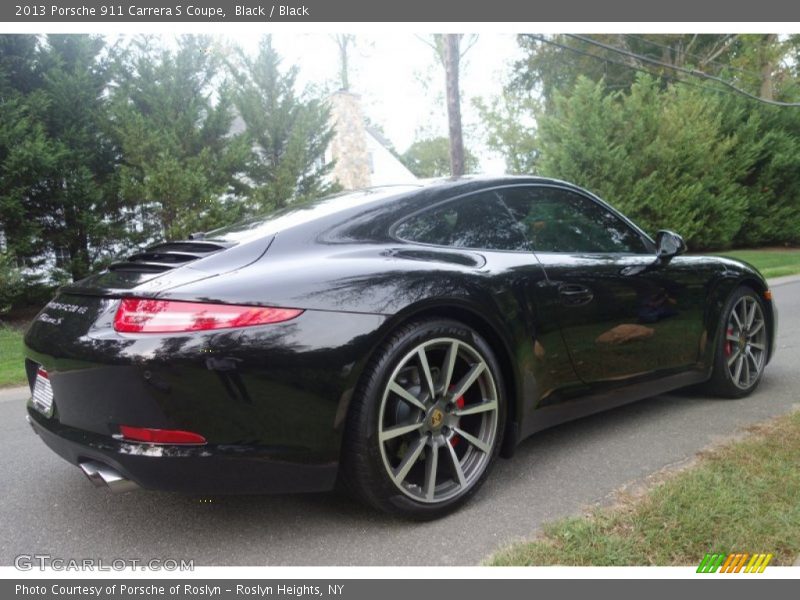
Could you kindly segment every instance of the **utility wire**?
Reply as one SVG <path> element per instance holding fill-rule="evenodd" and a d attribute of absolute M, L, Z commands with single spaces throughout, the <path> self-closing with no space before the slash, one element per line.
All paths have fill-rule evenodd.
<path fill-rule="evenodd" d="M 564 34 L 569 37 L 631 58 L 675 71 L 684 73 L 692 76 L 715 81 L 731 89 L 741 95 L 766 104 L 784 107 L 800 107 L 800 103 L 790 102 L 784 102 L 765 99 L 744 90 L 721 78 L 696 69 L 690 69 L 669 64 L 659 60 L 637 54 L 621 48 L 600 42 L 591 38 L 575 34 Z"/>
<path fill-rule="evenodd" d="M 553 46 L 609 64 L 615 65 L 646 74 L 657 78 L 661 78 L 670 82 L 689 86 L 705 90 L 710 90 L 718 93 L 731 94 L 727 90 L 705 86 L 651 71 L 642 67 L 637 67 L 625 62 L 617 61 L 554 41 L 541 36 L 532 35 L 531 38 Z"/>

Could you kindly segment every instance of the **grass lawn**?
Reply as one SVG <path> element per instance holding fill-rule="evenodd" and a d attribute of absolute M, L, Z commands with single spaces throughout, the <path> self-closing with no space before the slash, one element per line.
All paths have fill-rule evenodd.
<path fill-rule="evenodd" d="M 26 381 L 24 370 L 24 360 L 22 346 L 23 329 L 5 325 L 0 322 L 0 387 L 4 387 L 20 385 L 24 385 Z"/>
<path fill-rule="evenodd" d="M 487 561 L 492 565 L 684 565 L 697 566 L 706 552 L 774 553 L 772 564 L 791 565 L 800 551 L 800 471 L 797 467 L 800 454 L 800 411 L 791 415 L 751 428 L 748 438 L 701 453 L 696 465 L 676 474 L 664 476 L 663 481 L 643 492 L 622 498 L 616 506 L 595 509 L 589 515 L 560 521 L 547 526 L 540 537 L 532 542 L 516 544 L 496 554 Z"/>
<path fill-rule="evenodd" d="M 800 273 L 800 249 L 756 249 L 754 250 L 733 250 L 717 253 L 720 255 L 740 259 L 746 261 L 759 269 L 766 278 L 791 275 Z"/>

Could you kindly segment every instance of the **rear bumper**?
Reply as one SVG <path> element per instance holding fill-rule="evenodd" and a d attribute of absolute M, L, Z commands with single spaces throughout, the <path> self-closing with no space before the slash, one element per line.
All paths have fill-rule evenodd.
<path fill-rule="evenodd" d="M 65 317 L 60 325 L 37 319 L 25 337 L 29 381 L 32 386 L 39 366 L 46 368 L 53 392 L 53 417 L 46 417 L 29 404 L 28 411 L 32 426 L 48 446 L 72 464 L 93 460 L 108 466 L 143 488 L 194 493 L 278 493 L 328 490 L 334 487 L 346 414 L 360 372 L 378 339 L 385 316 L 309 311 L 286 323 L 245 328 L 169 335 L 119 334 L 110 326 L 116 300 L 69 297 L 61 306 L 88 307 L 81 323 L 77 317 Z M 122 426 L 188 431 L 203 436 L 207 445 L 159 445 L 118 440 Z"/>
<path fill-rule="evenodd" d="M 334 462 L 327 464 L 302 464 L 281 458 L 281 449 L 249 446 L 186 446 L 141 444 L 119 441 L 113 438 L 65 426 L 54 419 L 47 419 L 29 404 L 28 415 L 30 424 L 46 445 L 67 461 L 77 466 L 88 461 L 95 461 L 111 467 L 127 479 L 146 489 L 200 494 L 249 493 L 283 493 L 324 491 L 334 488 L 338 465 Z"/>

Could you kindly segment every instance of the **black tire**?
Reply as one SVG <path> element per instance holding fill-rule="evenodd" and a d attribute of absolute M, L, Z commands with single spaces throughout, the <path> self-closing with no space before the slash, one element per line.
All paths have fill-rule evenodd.
<path fill-rule="evenodd" d="M 725 304 L 720 316 L 717 339 L 714 350 L 714 359 L 712 375 L 703 390 L 718 397 L 732 399 L 741 398 L 753 392 L 761 381 L 768 357 L 770 342 L 770 333 L 766 317 L 766 309 L 763 301 L 759 294 L 748 286 L 741 286 L 732 293 Z M 760 330 L 764 335 L 758 338 L 763 349 L 759 350 L 759 359 L 756 364 L 746 353 L 743 360 L 748 372 L 748 378 L 741 371 L 737 382 L 736 375 L 740 353 L 746 349 L 750 351 L 750 344 L 754 343 L 755 336 L 750 336 L 747 330 L 743 332 L 743 336 L 739 336 L 734 323 L 734 332 L 728 327 L 733 318 L 732 313 L 737 308 L 737 319 L 743 303 L 751 306 L 754 301 L 763 323 Z M 739 342 L 727 339 L 730 332 L 735 337 L 741 338 Z M 751 370 L 757 371 L 753 376 Z M 730 360 L 734 363 L 729 366 Z"/>
<path fill-rule="evenodd" d="M 408 324 L 396 330 L 377 352 L 365 370 L 349 410 L 344 439 L 340 477 L 346 489 L 358 499 L 380 510 L 414 520 L 435 519 L 454 511 L 473 495 L 487 478 L 499 451 L 505 426 L 506 402 L 500 367 L 488 343 L 473 329 L 459 322 L 445 319 L 431 319 Z M 419 400 L 420 406 L 414 405 L 395 392 L 398 384 Z M 385 439 L 409 423 L 420 428 L 407 434 Z M 459 384 L 463 387 L 475 371 L 481 372 L 460 397 L 455 397 Z M 424 355 L 430 377 L 426 379 L 420 354 Z M 456 431 L 466 432 L 470 428 L 471 441 L 458 435 Z M 489 410 L 493 397 L 497 408 Z M 405 479 L 397 480 L 402 472 Z M 463 415 L 463 410 L 474 414 Z"/>

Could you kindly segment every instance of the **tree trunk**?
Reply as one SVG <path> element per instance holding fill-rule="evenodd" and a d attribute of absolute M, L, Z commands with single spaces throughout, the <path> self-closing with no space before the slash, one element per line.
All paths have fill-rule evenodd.
<path fill-rule="evenodd" d="M 349 91 L 349 47 L 355 43 L 355 36 L 352 34 L 337 34 L 332 37 L 338 46 L 339 54 L 339 72 L 341 89 L 345 91 Z"/>
<path fill-rule="evenodd" d="M 71 233 L 66 245 L 67 250 L 69 254 L 69 270 L 73 281 L 77 281 L 86 277 L 89 273 L 89 252 L 88 235 L 85 226 L 80 223 L 74 207 L 66 205 L 64 213 L 65 219 L 64 223 L 66 231 Z"/>
<path fill-rule="evenodd" d="M 451 176 L 459 176 L 464 174 L 465 164 L 460 105 L 459 72 L 460 55 L 459 50 L 459 36 L 455 34 L 445 34 L 443 53 L 445 71 L 447 108 L 449 131 Z"/>
<path fill-rule="evenodd" d="M 73 244 L 72 242 L 69 247 L 70 255 L 70 264 L 71 274 L 73 281 L 78 281 L 88 276 L 90 270 L 89 261 L 88 237 L 85 229 L 82 225 L 76 233 Z"/>
<path fill-rule="evenodd" d="M 761 83 L 760 90 L 760 98 L 770 101 L 774 99 L 774 90 L 773 73 L 776 66 L 772 47 L 777 40 L 777 34 L 768 34 L 764 36 L 761 47 L 760 66 Z"/>
<path fill-rule="evenodd" d="M 160 217 L 161 233 L 165 240 L 174 240 L 175 238 L 174 226 L 177 216 L 172 200 L 162 200 L 161 205 Z"/>
<path fill-rule="evenodd" d="M 348 39 L 340 39 L 339 43 L 340 57 L 340 69 L 341 89 L 349 92 L 348 53 Z"/>

